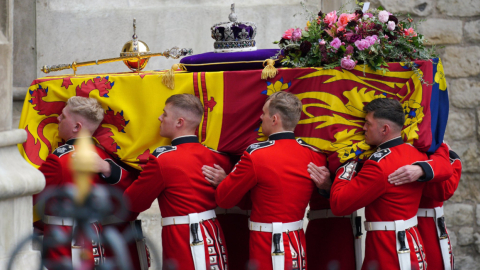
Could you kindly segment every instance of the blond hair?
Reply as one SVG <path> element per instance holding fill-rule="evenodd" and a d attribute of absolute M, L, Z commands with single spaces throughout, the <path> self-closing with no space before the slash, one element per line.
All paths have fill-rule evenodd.
<path fill-rule="evenodd" d="M 266 102 L 271 101 L 268 108 L 270 116 L 272 116 L 278 113 L 282 121 L 282 127 L 286 130 L 293 131 L 301 117 L 302 105 L 301 101 L 293 94 L 288 92 L 280 91 L 282 92 L 277 92 L 271 95 L 267 98 Z"/>
<path fill-rule="evenodd" d="M 75 114 L 79 115 L 83 117 L 93 125 L 97 127 L 102 121 L 104 117 L 104 111 L 101 105 L 96 99 L 77 96 L 72 96 L 74 97 L 69 98 L 67 102 L 68 108 L 69 106 L 69 111 Z"/>
<path fill-rule="evenodd" d="M 166 100 L 165 104 L 170 104 L 175 107 L 187 112 L 191 113 L 195 118 L 196 119 L 192 119 L 197 125 L 199 124 L 201 120 L 204 113 L 204 109 L 202 104 L 199 99 L 199 98 L 191 94 L 177 94 L 171 96 Z"/>

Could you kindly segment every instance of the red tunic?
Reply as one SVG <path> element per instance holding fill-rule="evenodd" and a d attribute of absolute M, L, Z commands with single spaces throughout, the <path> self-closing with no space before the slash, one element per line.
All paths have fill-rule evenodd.
<path fill-rule="evenodd" d="M 416 216 L 423 189 L 426 183 L 418 181 L 398 186 L 393 185 L 388 183 L 388 176 L 402 166 L 417 163 L 424 168 L 426 175 L 424 181 L 431 180 L 435 174 L 437 181 L 446 180 L 451 176 L 452 171 L 448 161 L 448 154 L 444 152 L 444 158 L 430 164 L 421 161 L 429 160 L 427 156 L 410 145 L 403 143 L 402 139 L 398 137 L 382 144 L 378 147 L 378 151 L 367 160 L 358 174 L 353 177 L 346 175 L 344 166 L 339 169 L 332 187 L 330 201 L 333 214 L 340 216 L 349 214 L 358 209 L 365 207 L 366 221 L 372 222 L 377 221 L 384 221 L 407 220 Z M 395 231 L 372 231 L 367 233 L 365 248 L 365 258 L 361 269 L 365 270 L 374 265 L 378 265 L 379 269 L 400 269 L 396 246 L 396 236 Z M 406 230 L 406 236 L 410 249 L 410 258 L 412 269 L 419 269 L 421 263 L 425 263 L 425 257 L 422 249 L 423 243 L 417 229 L 414 227 Z"/>
<path fill-rule="evenodd" d="M 311 162 L 318 166 L 326 166 L 326 157 L 314 150 L 307 144 L 300 140 L 296 141 L 293 132 L 273 133 L 267 142 L 254 144 L 247 149 L 233 170 L 217 188 L 215 195 L 217 203 L 223 208 L 230 208 L 236 205 L 249 190 L 251 191 L 252 209 L 250 220 L 254 222 L 268 223 L 277 222 L 287 223 L 302 220 L 310 197 L 304 194 L 310 194 L 316 188 L 307 171 L 307 166 Z M 266 232 L 250 231 L 250 260 L 262 270 L 272 269 L 271 249 L 272 245 L 272 234 Z M 292 254 L 294 257 L 297 265 L 302 265 L 306 258 L 305 249 L 305 236 L 302 230 L 283 233 L 286 269 L 292 269 Z"/>
<path fill-rule="evenodd" d="M 428 183 L 425 188 L 420 203 L 420 208 L 429 208 L 442 207 L 444 201 L 448 200 L 454 193 L 458 186 L 461 176 L 462 165 L 460 159 L 456 153 L 450 150 L 450 160 L 453 171 L 453 175 L 446 181 L 439 183 Z M 444 265 L 438 238 L 437 230 L 434 218 L 430 217 L 424 217 L 418 216 L 418 229 L 424 241 L 425 249 L 428 259 L 428 267 L 431 269 L 444 269 Z M 453 253 L 450 252 L 450 262 L 453 270 Z M 451 250 L 450 238 L 448 245 L 449 245 Z"/>
<path fill-rule="evenodd" d="M 339 270 L 354 270 L 356 265 L 355 258 L 354 237 L 350 218 L 335 217 L 333 218 L 326 218 L 310 220 L 306 229 L 306 240 L 308 263 L 310 269 L 327 270 L 332 269 L 334 263 L 337 265 Z M 310 211 L 326 209 L 330 209 L 330 201 L 321 195 L 316 189 L 312 194 L 310 201 Z"/>
<path fill-rule="evenodd" d="M 61 146 L 48 156 L 46 160 L 39 169 L 44 174 L 46 181 L 46 188 L 41 192 L 33 196 L 33 204 L 35 205 L 40 197 L 49 191 L 56 188 L 68 186 L 73 184 L 73 175 L 70 166 L 71 155 L 76 151 L 74 145 L 75 139 L 67 140 L 65 145 Z M 121 188 L 129 185 L 133 179 L 128 177 L 130 173 L 115 163 L 111 157 L 102 149 L 97 146 L 95 148 L 98 155 L 105 160 L 108 160 L 111 165 L 112 175 L 106 179 L 97 174 L 93 176 L 93 184 L 105 184 L 107 183 L 115 185 Z M 48 248 L 44 247 L 43 257 L 52 263 L 47 262 L 46 267 L 49 268 L 61 261 L 71 265 L 71 245 L 69 241 L 63 245 Z M 56 228 L 64 231 L 67 235 L 71 235 L 72 231 L 72 226 L 62 226 L 58 225 L 44 224 L 44 244 L 51 241 L 53 237 L 52 233 Z M 49 206 L 56 202 L 53 197 L 46 205 L 45 212 L 46 215 L 52 215 Z M 86 241 L 85 249 L 92 250 L 92 246 L 90 241 Z"/>
<path fill-rule="evenodd" d="M 202 165 L 212 166 L 215 164 L 220 165 L 227 173 L 232 168 L 228 156 L 216 152 L 200 144 L 196 136 L 184 136 L 172 140 L 172 146 L 164 146 L 156 149 L 139 177 L 124 193 L 125 198 L 130 202 L 130 209 L 135 212 L 141 212 L 147 210 L 155 199 L 158 199 L 159 206 L 163 217 L 183 216 L 194 213 L 199 213 L 216 208 L 214 187 L 206 179 L 202 172 Z M 188 224 L 164 226 L 162 232 L 163 256 L 163 269 L 170 269 L 169 267 L 185 270 L 194 269 L 194 264 L 190 248 L 190 229 Z M 208 235 L 213 239 L 214 254 L 209 254 L 207 245 L 205 245 L 206 263 L 208 269 L 215 264 L 209 264 L 212 258 L 219 269 L 223 270 L 227 264 L 225 244 L 222 230 L 217 219 L 200 222 L 203 239 Z"/>

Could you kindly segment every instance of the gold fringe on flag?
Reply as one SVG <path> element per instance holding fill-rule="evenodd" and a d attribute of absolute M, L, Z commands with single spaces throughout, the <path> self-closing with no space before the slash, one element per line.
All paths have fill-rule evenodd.
<path fill-rule="evenodd" d="M 178 63 L 180 64 L 174 64 L 170 70 L 166 71 L 164 75 L 162 77 L 162 83 L 167 87 L 173 90 L 175 87 L 175 83 L 174 79 L 175 71 L 179 69 L 186 70 L 183 64 Z"/>
<path fill-rule="evenodd" d="M 268 59 L 263 62 L 263 65 L 266 68 L 264 68 L 261 75 L 261 79 L 265 80 L 269 78 L 273 78 L 278 74 L 278 70 L 274 67 L 275 63 L 275 60 L 271 59 Z"/>

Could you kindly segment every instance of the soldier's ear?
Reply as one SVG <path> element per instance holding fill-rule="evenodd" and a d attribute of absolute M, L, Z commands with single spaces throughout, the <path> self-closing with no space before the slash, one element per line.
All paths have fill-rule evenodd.
<path fill-rule="evenodd" d="M 81 122 L 76 122 L 74 128 L 73 127 L 73 132 L 80 132 L 80 130 L 81 130 L 83 126 Z"/>
<path fill-rule="evenodd" d="M 183 118 L 179 118 L 178 117 L 176 126 L 179 127 L 183 127 L 181 126 L 185 125 L 185 119 Z"/>

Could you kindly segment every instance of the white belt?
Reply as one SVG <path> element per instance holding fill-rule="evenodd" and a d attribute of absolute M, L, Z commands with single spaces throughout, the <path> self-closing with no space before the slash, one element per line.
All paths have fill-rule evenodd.
<path fill-rule="evenodd" d="M 249 229 L 252 231 L 269 232 L 273 232 L 274 230 L 274 223 L 264 223 L 254 222 L 249 220 Z M 280 228 L 281 232 L 294 231 L 298 230 L 303 229 L 303 220 L 299 220 L 299 221 L 287 223 L 280 223 L 282 227 Z"/>
<path fill-rule="evenodd" d="M 366 222 L 364 223 L 366 232 L 367 231 L 396 231 L 396 221 L 384 222 L 379 221 L 381 222 L 375 221 L 377 222 Z M 404 226 L 403 230 L 405 230 L 413 227 L 417 225 L 418 224 L 417 217 L 418 216 L 414 216 L 414 217 L 404 221 L 403 228 Z"/>
<path fill-rule="evenodd" d="M 395 233 L 397 254 L 399 262 L 400 270 L 411 270 L 410 256 L 410 252 L 407 234 L 406 230 L 418 225 L 417 216 L 415 216 L 407 220 L 399 220 L 388 222 L 365 222 L 365 227 L 366 231 L 394 231 Z M 405 250 L 401 249 L 400 238 L 400 232 L 404 234 L 404 239 Z"/>
<path fill-rule="evenodd" d="M 443 207 L 429 208 L 419 208 L 417 215 L 419 217 L 428 217 L 433 218 L 436 229 L 442 256 L 444 266 L 444 270 L 451 270 L 452 268 L 450 257 L 450 252 L 452 252 L 452 257 L 454 252 L 448 249 L 452 246 L 449 247 L 449 241 L 448 237 L 441 239 L 440 237 L 441 233 L 438 222 L 438 218 L 444 217 L 444 211 Z M 445 230 L 446 232 L 446 227 Z"/>
<path fill-rule="evenodd" d="M 43 221 L 46 224 L 52 225 L 69 226 L 73 226 L 74 224 L 74 219 L 72 218 L 62 217 L 45 215 L 44 214 Z"/>
<path fill-rule="evenodd" d="M 52 225 L 69 226 L 73 226 L 75 225 L 75 221 L 73 218 L 54 216 L 44 215 L 42 220 L 45 224 Z M 98 221 L 96 219 L 92 219 L 88 222 L 93 223 Z"/>
<path fill-rule="evenodd" d="M 205 249 L 205 242 L 203 241 L 203 237 L 201 227 L 201 222 L 203 221 L 212 219 L 216 217 L 214 209 L 199 213 L 192 213 L 185 216 L 178 216 L 162 218 L 162 226 L 176 225 L 185 224 L 189 224 L 190 228 L 189 239 L 190 247 L 195 269 L 198 270 L 206 270 Z"/>
<path fill-rule="evenodd" d="M 164 226 L 174 225 L 187 224 L 191 224 L 190 217 L 191 213 L 190 215 L 180 216 L 168 217 L 162 218 L 161 222 L 163 227 Z M 216 218 L 215 211 L 213 210 L 208 210 L 204 212 L 202 212 L 197 214 L 199 222 L 200 221 L 207 220 L 211 219 Z"/>
<path fill-rule="evenodd" d="M 220 208 L 222 207 L 217 207 L 215 210 L 216 215 L 229 214 L 239 214 L 243 215 L 250 216 L 251 212 L 251 210 L 243 210 L 239 207 L 238 206 L 234 206 L 234 207 L 228 209 Z"/>
<path fill-rule="evenodd" d="M 307 212 L 307 217 L 311 222 L 311 220 L 329 218 L 350 218 L 353 216 L 351 215 L 341 216 L 337 216 L 332 213 L 331 209 L 322 209 L 320 210 L 309 210 L 308 214 Z"/>
<path fill-rule="evenodd" d="M 432 208 L 419 208 L 417 213 L 417 217 L 432 217 L 432 218 L 444 216 L 443 205 L 442 207 Z M 437 208 L 437 217 L 435 213 Z"/>
<path fill-rule="evenodd" d="M 292 231 L 303 229 L 303 219 L 295 222 L 285 223 L 278 222 L 268 223 L 253 222 L 249 220 L 249 227 L 251 231 L 268 232 L 272 233 L 271 249 L 271 253 L 273 270 L 285 270 L 285 258 L 283 236 L 283 232 L 287 232 Z M 278 246 L 275 245 L 275 239 L 277 240 Z"/>

